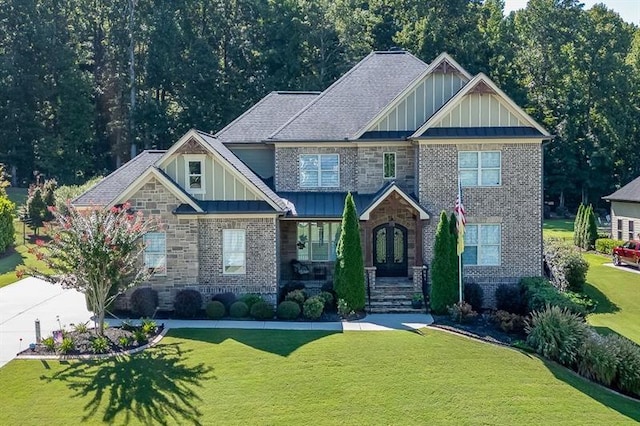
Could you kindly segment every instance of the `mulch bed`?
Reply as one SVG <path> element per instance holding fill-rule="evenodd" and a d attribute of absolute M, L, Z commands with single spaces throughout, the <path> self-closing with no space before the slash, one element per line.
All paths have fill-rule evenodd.
<path fill-rule="evenodd" d="M 490 319 L 491 315 L 487 313 L 478 316 L 469 322 L 461 324 L 453 321 L 449 316 L 445 316 L 433 315 L 434 322 L 431 326 L 489 342 L 492 343 L 510 346 L 516 341 L 521 341 L 526 339 L 526 335 L 518 333 L 505 333 Z"/>
<path fill-rule="evenodd" d="M 95 329 L 90 329 L 86 332 L 81 332 L 73 330 L 63 332 L 66 338 L 71 338 L 74 342 L 74 349 L 62 354 L 59 349 L 59 344 L 56 345 L 56 351 L 52 351 L 43 344 L 37 344 L 33 349 L 28 348 L 17 355 L 61 355 L 68 356 L 91 355 L 97 355 L 92 346 L 92 342 L 97 336 Z M 108 342 L 108 350 L 103 354 L 115 354 L 134 349 L 147 344 L 151 341 L 163 331 L 165 325 L 158 325 L 153 333 L 147 335 L 147 340 L 140 342 L 135 340 L 134 328 L 128 327 L 126 329 L 121 327 L 109 327 L 104 330 L 104 336 Z M 126 346 L 122 346 L 119 341 L 121 337 L 126 337 L 130 343 Z"/>

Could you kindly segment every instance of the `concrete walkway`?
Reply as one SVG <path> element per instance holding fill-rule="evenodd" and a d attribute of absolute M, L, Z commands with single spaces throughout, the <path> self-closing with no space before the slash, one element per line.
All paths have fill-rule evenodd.
<path fill-rule="evenodd" d="M 27 348 L 29 344 L 35 342 L 35 320 L 40 319 L 42 337 L 47 337 L 62 326 L 68 326 L 73 323 L 88 322 L 91 316 L 86 307 L 84 295 L 73 290 L 67 290 L 35 278 L 30 277 L 13 284 L 0 288 L 0 367 L 12 360 L 18 352 Z"/>
<path fill-rule="evenodd" d="M 637 268 L 632 266 L 626 265 L 616 266 L 612 263 L 606 263 L 602 265 L 610 267 L 620 270 L 637 274 L 640 274 L 640 269 Z"/>
<path fill-rule="evenodd" d="M 349 322 L 296 322 L 274 321 L 230 320 L 157 320 L 158 324 L 163 322 L 166 328 L 201 328 L 224 329 L 248 329 L 259 330 L 263 329 L 274 330 L 313 330 L 336 331 L 382 331 L 405 330 L 414 330 L 422 328 L 433 323 L 433 317 L 429 314 L 371 314 L 361 320 Z M 108 320 L 109 325 L 119 325 L 121 320 Z M 133 324 L 140 320 L 132 320 Z"/>

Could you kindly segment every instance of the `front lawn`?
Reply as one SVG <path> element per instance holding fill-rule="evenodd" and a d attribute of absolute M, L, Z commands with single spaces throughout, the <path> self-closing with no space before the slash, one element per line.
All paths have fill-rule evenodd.
<path fill-rule="evenodd" d="M 616 395 L 537 358 L 514 350 L 482 343 L 430 329 L 423 330 L 424 335 L 411 332 L 322 332 L 185 329 L 171 331 L 158 347 L 133 357 L 93 362 L 13 361 L 0 370 L 0 410 L 3 422 L 10 424 L 148 423 L 231 424 L 598 424 L 632 424 L 640 420 L 640 403 Z"/>

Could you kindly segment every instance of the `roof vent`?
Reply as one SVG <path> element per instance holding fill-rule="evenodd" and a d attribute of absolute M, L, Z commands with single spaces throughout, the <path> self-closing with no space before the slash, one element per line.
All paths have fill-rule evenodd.
<path fill-rule="evenodd" d="M 400 52 L 404 53 L 406 51 L 401 47 L 397 46 L 393 46 L 389 48 L 389 52 Z"/>

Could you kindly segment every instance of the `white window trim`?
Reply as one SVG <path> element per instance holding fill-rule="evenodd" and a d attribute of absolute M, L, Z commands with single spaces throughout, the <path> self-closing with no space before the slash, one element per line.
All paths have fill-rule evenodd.
<path fill-rule="evenodd" d="M 330 153 L 326 154 L 300 154 L 298 164 L 299 180 L 299 184 L 300 188 L 336 188 L 340 187 L 340 154 L 336 153 Z M 318 185 L 303 185 L 302 182 L 302 172 L 301 174 L 302 158 L 304 156 L 316 156 L 318 159 Z M 337 175 L 337 181 L 336 185 L 322 185 L 322 181 L 321 158 L 323 156 L 336 156 L 338 161 L 337 162 L 338 166 Z"/>
<path fill-rule="evenodd" d="M 383 162 L 382 166 L 383 170 L 383 178 L 388 180 L 392 180 L 396 179 L 397 171 L 397 156 L 396 152 L 392 152 L 386 151 L 387 152 L 383 152 Z M 385 176 L 385 166 L 386 162 L 385 161 L 385 157 L 388 155 L 393 155 L 394 161 L 393 176 Z"/>
<path fill-rule="evenodd" d="M 206 161 L 206 155 L 202 154 L 194 154 L 190 155 L 184 155 L 185 173 L 185 189 L 191 194 L 206 194 L 206 171 L 205 167 Z M 201 188 L 195 189 L 190 188 L 190 183 L 189 162 L 200 162 L 201 166 Z"/>
<path fill-rule="evenodd" d="M 500 230 L 500 242 L 501 243 L 497 244 L 499 252 L 498 257 L 499 260 L 497 264 L 482 264 L 478 263 L 474 264 L 468 264 L 462 263 L 466 266 L 481 267 L 489 267 L 502 266 L 502 223 L 474 223 L 470 224 L 468 223 L 465 227 L 474 226 L 478 227 L 478 243 L 472 245 L 467 243 L 466 237 L 465 240 L 465 251 L 467 247 L 477 247 L 476 259 L 480 260 L 481 256 L 480 255 L 481 249 L 484 245 L 480 244 L 480 228 L 484 226 L 498 226 Z M 490 246 L 494 246 L 493 244 Z"/>
<path fill-rule="evenodd" d="M 164 238 L 164 271 L 162 272 L 154 272 L 155 277 L 156 276 L 167 276 L 167 268 L 168 270 L 167 261 L 167 239 L 166 232 L 151 232 L 148 234 L 159 234 L 163 236 Z M 147 267 L 146 262 L 147 250 L 145 244 L 145 248 L 143 254 L 143 263 L 145 267 Z M 153 254 L 159 254 L 157 252 L 153 252 Z M 144 237 L 143 235 L 143 241 L 144 243 L 144 238 L 146 235 L 146 233 Z"/>
<path fill-rule="evenodd" d="M 493 188 L 502 186 L 502 151 L 498 150 L 475 151 L 467 150 L 458 151 L 458 173 L 460 176 L 460 172 L 464 170 L 477 170 L 477 180 L 475 185 L 469 185 L 461 184 L 461 186 L 468 188 L 476 187 Z M 500 163 L 499 167 L 491 167 L 485 168 L 486 170 L 499 169 L 499 181 L 497 185 L 482 185 L 481 182 L 482 174 L 481 172 L 483 169 L 481 165 L 481 152 L 490 153 L 498 153 L 500 157 Z M 460 163 L 460 156 L 464 153 L 476 153 L 478 158 L 478 168 L 461 168 Z"/>
<path fill-rule="evenodd" d="M 247 260 L 246 253 L 247 249 L 246 230 L 244 229 L 223 229 L 222 238 L 222 271 L 223 275 L 246 275 L 247 267 Z M 243 253 L 244 259 L 243 266 L 243 270 L 238 272 L 226 272 L 225 267 L 227 251 L 225 248 L 225 235 L 229 232 L 242 232 L 244 235 L 244 248 Z M 230 253 L 235 253 L 234 251 Z"/>

